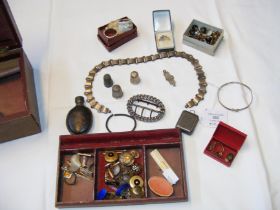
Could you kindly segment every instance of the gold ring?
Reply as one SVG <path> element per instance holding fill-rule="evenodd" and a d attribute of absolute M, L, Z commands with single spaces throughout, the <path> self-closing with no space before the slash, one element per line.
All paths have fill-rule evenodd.
<path fill-rule="evenodd" d="M 105 37 L 109 38 L 113 38 L 113 37 L 117 36 L 118 33 L 117 30 L 116 30 L 113 28 L 106 28 L 108 29 L 104 29 L 103 33 Z"/>

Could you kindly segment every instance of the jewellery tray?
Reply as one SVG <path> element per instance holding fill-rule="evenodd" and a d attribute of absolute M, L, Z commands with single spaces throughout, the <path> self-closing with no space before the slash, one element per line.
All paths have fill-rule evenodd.
<path fill-rule="evenodd" d="M 0 142 L 8 141 L 40 132 L 40 126 L 34 81 L 33 76 L 33 71 L 29 61 L 22 47 L 22 41 L 8 4 L 6 0 L 0 0 Z"/>
<path fill-rule="evenodd" d="M 247 136 L 247 135 L 240 131 L 220 121 L 210 141 L 204 151 L 205 154 L 209 156 L 223 164 L 229 167 L 232 163 L 237 154 L 244 142 Z M 229 153 L 231 153 L 235 156 L 233 156 L 233 160 L 228 162 L 225 161 L 226 157 Z M 215 149 L 211 151 L 208 149 L 216 142 L 218 142 Z M 220 151 L 224 150 L 222 156 L 218 157 L 215 152 L 222 152 Z"/>
<path fill-rule="evenodd" d="M 175 44 L 171 19 L 170 10 L 156 10 L 154 11 L 153 12 L 153 25 L 154 29 L 155 39 L 157 50 L 159 52 L 175 50 Z M 169 42 L 165 47 L 164 42 L 167 40 L 163 40 L 161 41 L 157 38 L 161 35 L 159 34 L 162 34 L 169 37 Z"/>
<path fill-rule="evenodd" d="M 133 28 L 130 30 L 120 34 L 114 37 L 110 38 L 109 38 L 104 35 L 104 31 L 106 27 L 109 23 L 107 24 L 102 26 L 98 28 L 98 32 L 97 36 L 98 38 L 107 50 L 110 52 L 120 46 L 136 37 L 137 37 L 137 28 L 135 24 L 133 22 Z M 126 19 L 129 17 L 124 17 L 122 18 L 119 19 Z"/>
<path fill-rule="evenodd" d="M 189 46 L 206 53 L 210 55 L 214 55 L 216 50 L 221 42 L 223 38 L 224 32 L 224 30 L 207 24 L 199 21 L 195 19 L 193 19 L 191 23 L 188 27 L 183 36 L 183 43 Z M 188 36 L 189 32 L 191 29 L 193 25 L 197 25 L 200 29 L 200 27 L 205 27 L 209 30 L 215 31 L 219 31 L 220 33 L 220 35 L 214 45 L 211 45 L 207 43 Z"/>
<path fill-rule="evenodd" d="M 187 200 L 187 190 L 183 148 L 180 131 L 177 129 L 163 129 L 161 130 L 139 131 L 128 132 L 108 133 L 81 135 L 62 135 L 59 139 L 59 153 L 57 170 L 56 207 L 72 207 L 95 206 L 128 205 L 136 204 L 159 203 L 185 201 Z M 140 155 L 136 162 L 143 165 L 142 175 L 144 182 L 145 195 L 144 198 L 119 199 L 115 200 L 96 200 L 96 195 L 101 189 L 105 187 L 104 180 L 104 167 L 105 162 L 103 152 L 117 150 L 131 150 L 129 149 L 137 150 Z M 151 192 L 147 184 L 149 176 L 163 176 L 161 171 L 149 153 L 154 149 L 158 149 L 161 154 L 180 179 L 173 187 L 175 192 L 169 197 L 159 197 Z M 61 167 L 65 160 L 69 160 L 71 156 L 78 152 L 89 153 L 93 153 L 94 157 L 94 162 L 93 183 L 77 176 L 77 181 L 75 185 L 68 185 L 64 182 Z"/>

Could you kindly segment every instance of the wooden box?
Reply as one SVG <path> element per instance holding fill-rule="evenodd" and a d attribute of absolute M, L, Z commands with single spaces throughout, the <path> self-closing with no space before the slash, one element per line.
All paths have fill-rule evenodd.
<path fill-rule="evenodd" d="M 41 131 L 36 96 L 33 74 L 33 71 L 29 61 L 22 47 L 22 41 L 9 7 L 6 0 L 0 0 L 0 142 L 3 142 L 34 134 Z"/>
<path fill-rule="evenodd" d="M 112 133 L 106 133 L 83 135 L 61 135 L 59 141 L 59 154 L 57 170 L 56 207 L 74 207 L 97 206 L 126 205 L 133 204 L 161 203 L 170 202 L 186 201 L 188 197 L 187 190 L 183 146 L 181 139 L 181 135 L 179 129 L 161 129 L 163 130 L 140 131 Z M 105 168 L 104 151 L 126 150 L 128 151 L 135 150 L 139 152 L 139 158 L 135 159 L 136 163 L 142 165 L 141 176 L 144 181 L 144 196 L 140 198 L 118 199 L 113 199 L 97 200 L 97 193 L 104 188 L 108 191 L 115 191 L 105 185 L 104 170 Z M 163 176 L 161 171 L 158 166 L 152 158 L 150 154 L 154 149 L 158 149 L 161 154 L 179 178 L 179 181 L 173 185 L 173 194 L 169 197 L 160 197 L 154 194 L 150 189 L 147 183 L 148 179 L 152 176 Z M 78 153 L 92 153 L 93 177 L 91 181 L 85 179 L 81 177 L 77 177 L 76 183 L 73 185 L 66 184 L 64 178 L 64 172 L 61 168 L 65 163 L 71 159 L 72 155 Z"/>

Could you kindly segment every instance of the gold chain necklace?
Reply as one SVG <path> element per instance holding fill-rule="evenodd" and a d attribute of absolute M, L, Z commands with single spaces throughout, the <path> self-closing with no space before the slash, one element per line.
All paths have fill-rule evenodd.
<path fill-rule="evenodd" d="M 113 59 L 106 61 L 104 61 L 97 65 L 91 70 L 86 78 L 85 91 L 84 93 L 87 99 L 87 102 L 90 104 L 91 108 L 95 109 L 99 112 L 104 113 L 111 113 L 110 109 L 101 104 L 97 101 L 96 101 L 92 90 L 94 78 L 97 73 L 102 69 L 110 66 L 121 65 L 126 65 L 144 63 L 157 60 L 159 59 L 175 57 L 180 57 L 185 59 L 189 61 L 193 65 L 199 80 L 199 86 L 198 93 L 191 99 L 186 103 L 185 107 L 188 108 L 198 105 L 199 102 L 204 99 L 204 95 L 207 93 L 206 88 L 207 86 L 206 77 L 201 65 L 200 65 L 198 60 L 191 55 L 184 52 L 172 51 L 167 52 L 161 52 L 157 54 L 146 56 L 132 58 L 120 59 Z"/>

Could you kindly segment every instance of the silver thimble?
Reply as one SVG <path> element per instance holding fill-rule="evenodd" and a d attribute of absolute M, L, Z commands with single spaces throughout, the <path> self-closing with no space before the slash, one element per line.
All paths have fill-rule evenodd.
<path fill-rule="evenodd" d="M 117 99 L 122 97 L 123 95 L 122 89 L 121 89 L 120 85 L 113 85 L 112 90 L 112 96 Z"/>
<path fill-rule="evenodd" d="M 139 75 L 137 71 L 132 71 L 130 75 L 130 82 L 133 84 L 139 84 L 140 83 L 140 79 Z"/>
<path fill-rule="evenodd" d="M 104 86 L 108 88 L 113 86 L 113 81 L 110 75 L 111 74 L 105 74 L 103 78 L 104 82 Z"/>

